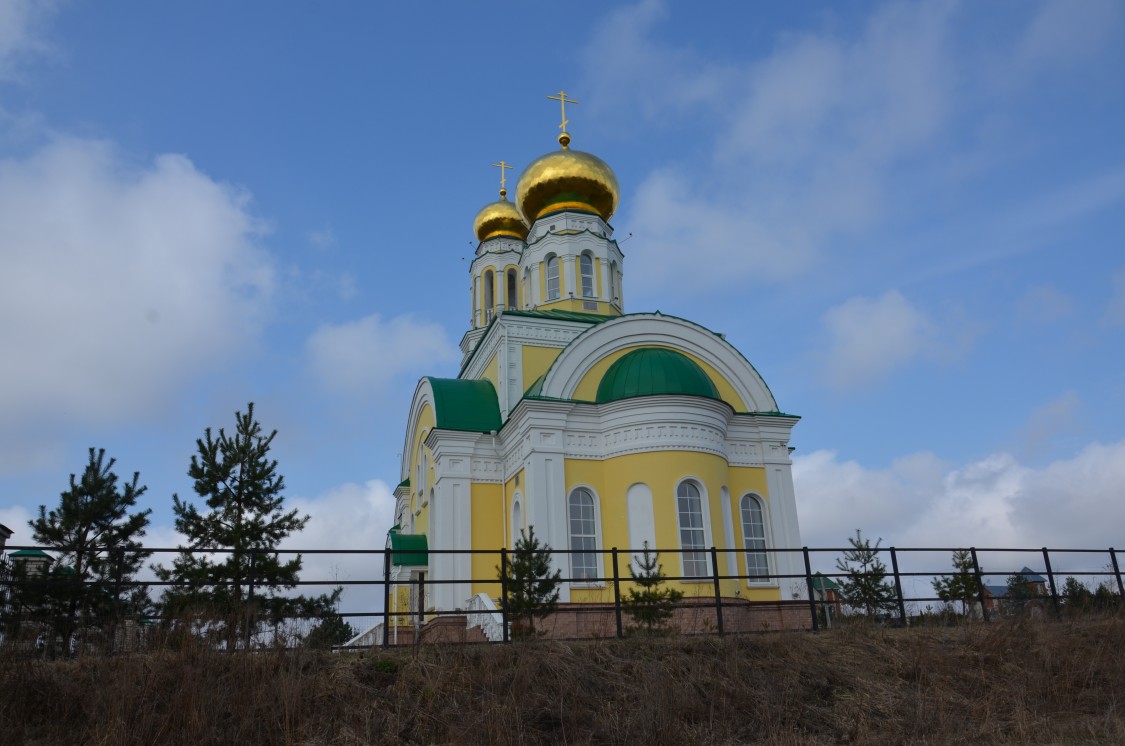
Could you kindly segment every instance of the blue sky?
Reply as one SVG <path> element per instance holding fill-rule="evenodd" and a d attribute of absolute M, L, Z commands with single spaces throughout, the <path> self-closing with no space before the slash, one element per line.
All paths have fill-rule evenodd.
<path fill-rule="evenodd" d="M 1111 1 L 756 4 L 752 3 L 434 3 L 165 3 L 0 0 L 0 520 L 27 541 L 26 521 L 40 503 L 52 505 L 90 446 L 106 447 L 122 474 L 140 470 L 156 543 L 172 543 L 170 495 L 192 493 L 186 471 L 195 440 L 207 426 L 230 426 L 235 410 L 254 400 L 263 425 L 280 430 L 275 449 L 293 502 L 313 517 L 293 546 L 379 546 L 388 524 L 409 397 L 420 374 L 455 375 L 468 315 L 472 218 L 495 195 L 497 159 L 521 166 L 555 147 L 557 105 L 544 97 L 562 88 L 582 103 L 569 111 L 575 148 L 595 152 L 615 168 L 623 191 L 614 226 L 624 244 L 628 311 L 660 309 L 726 333 L 763 374 L 784 410 L 804 416 L 793 439 L 801 532 L 809 545 L 838 545 L 857 528 L 897 545 L 1125 545 L 1125 251 L 1125 6 Z"/>

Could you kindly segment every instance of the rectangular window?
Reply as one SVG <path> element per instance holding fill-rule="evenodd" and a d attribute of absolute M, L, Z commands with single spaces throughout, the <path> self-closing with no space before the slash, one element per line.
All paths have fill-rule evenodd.
<path fill-rule="evenodd" d="M 547 261 L 547 288 L 548 300 L 555 300 L 560 298 L 559 265 L 558 257 L 553 257 Z"/>
<path fill-rule="evenodd" d="M 689 483 L 685 483 L 680 486 L 677 496 L 677 503 L 680 533 L 680 541 L 683 552 L 684 577 L 705 577 L 708 573 L 707 552 L 695 550 L 705 550 L 705 535 L 701 501 L 698 489 Z"/>

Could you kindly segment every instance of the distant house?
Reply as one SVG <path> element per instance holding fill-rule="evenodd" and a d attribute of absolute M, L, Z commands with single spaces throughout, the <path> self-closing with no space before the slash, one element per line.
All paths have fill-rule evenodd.
<path fill-rule="evenodd" d="M 6 541 L 12 536 L 13 532 L 10 528 L 0 523 L 0 554 L 2 554 L 6 545 Z"/>
<path fill-rule="evenodd" d="M 834 621 L 842 616 L 842 602 L 840 592 L 840 586 L 830 578 L 818 572 L 812 578 L 813 595 L 817 603 L 817 607 L 822 616 L 823 621 L 826 627 L 831 628 Z"/>
<path fill-rule="evenodd" d="M 1009 577 L 1005 584 L 985 584 L 984 595 L 987 608 L 990 613 L 1012 613 L 1029 609 L 1041 609 L 1048 592 L 1047 579 L 1024 565 L 1020 571 Z M 1013 594 L 1013 578 L 1022 578 L 1023 589 Z"/>

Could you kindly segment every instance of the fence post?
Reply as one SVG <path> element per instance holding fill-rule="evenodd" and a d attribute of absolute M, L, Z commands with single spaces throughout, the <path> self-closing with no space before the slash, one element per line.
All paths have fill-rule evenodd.
<path fill-rule="evenodd" d="M 892 565 L 896 594 L 901 626 L 905 628 L 908 624 L 904 602 L 899 567 L 897 560 L 896 548 L 892 546 L 889 549 Z"/>
<path fill-rule="evenodd" d="M 813 579 L 810 560 L 809 550 L 807 546 L 802 548 L 804 563 L 809 605 L 813 631 L 816 632 L 820 630 L 813 583 Z"/>
<path fill-rule="evenodd" d="M 124 568 L 124 549 L 120 548 L 114 551 L 115 571 L 113 597 L 113 618 L 111 626 L 111 632 L 110 647 L 111 653 L 117 652 L 117 642 L 116 638 L 118 627 L 120 623 L 120 601 L 121 585 Z"/>
<path fill-rule="evenodd" d="M 720 582 L 717 563 L 717 550 L 715 546 L 711 546 L 710 551 L 713 571 L 712 575 L 714 589 L 716 616 L 718 633 L 721 637 L 724 633 L 724 623 L 722 609 Z"/>
<path fill-rule="evenodd" d="M 384 548 L 383 553 L 383 598 L 384 602 L 383 621 L 383 633 L 382 648 L 388 648 L 390 643 L 390 585 L 391 549 L 389 546 Z"/>
<path fill-rule="evenodd" d="M 253 608 L 255 593 L 256 569 L 256 560 L 257 554 L 256 550 L 250 550 L 250 557 L 247 600 L 246 616 L 245 643 L 247 649 L 251 647 L 252 628 Z"/>
<path fill-rule="evenodd" d="M 986 622 L 990 621 L 986 600 L 983 579 L 978 560 L 977 551 L 975 547 L 970 547 L 970 551 L 972 559 L 974 571 L 978 587 L 978 597 L 981 605 L 982 619 Z"/>
<path fill-rule="evenodd" d="M 510 642 L 509 623 L 509 617 L 508 612 L 509 608 L 508 589 L 508 560 L 506 548 L 501 548 L 500 552 L 501 556 L 500 570 L 501 590 L 501 601 L 502 623 L 503 631 L 502 638 L 504 643 Z"/>
<path fill-rule="evenodd" d="M 619 558 L 618 547 L 612 547 L 611 551 L 612 559 L 613 582 L 614 590 L 614 601 L 616 630 L 616 634 L 619 639 L 623 637 L 622 611 L 620 589 Z"/>
<path fill-rule="evenodd" d="M 1115 548 L 1109 547 L 1109 552 L 1111 563 L 1118 587 L 1118 593 L 1125 602 L 1125 586 L 1123 583 L 1121 571 L 1116 556 Z"/>
<path fill-rule="evenodd" d="M 1046 571 L 1049 583 L 1049 588 L 1055 612 L 1057 617 L 1061 618 L 1061 609 L 1060 602 L 1049 556 L 1049 552 L 1047 547 L 1043 547 L 1042 552 L 1045 564 Z"/>

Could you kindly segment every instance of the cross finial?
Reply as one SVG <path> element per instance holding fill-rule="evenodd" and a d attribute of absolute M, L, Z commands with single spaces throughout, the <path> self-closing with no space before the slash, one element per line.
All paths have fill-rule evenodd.
<path fill-rule="evenodd" d="M 547 98 L 560 101 L 561 111 L 561 124 L 558 126 L 561 131 L 559 138 L 560 143 L 565 150 L 570 142 L 570 137 L 567 131 L 566 127 L 568 123 L 565 112 L 565 107 L 566 103 L 579 104 L 577 100 L 568 98 L 565 91 L 560 90 L 558 95 L 551 95 Z"/>
<path fill-rule="evenodd" d="M 505 170 L 511 170 L 513 167 L 509 165 L 503 159 L 498 163 L 490 164 L 494 167 L 499 167 L 501 171 L 500 186 L 501 184 L 500 195 L 502 199 L 506 199 L 506 177 Z"/>

